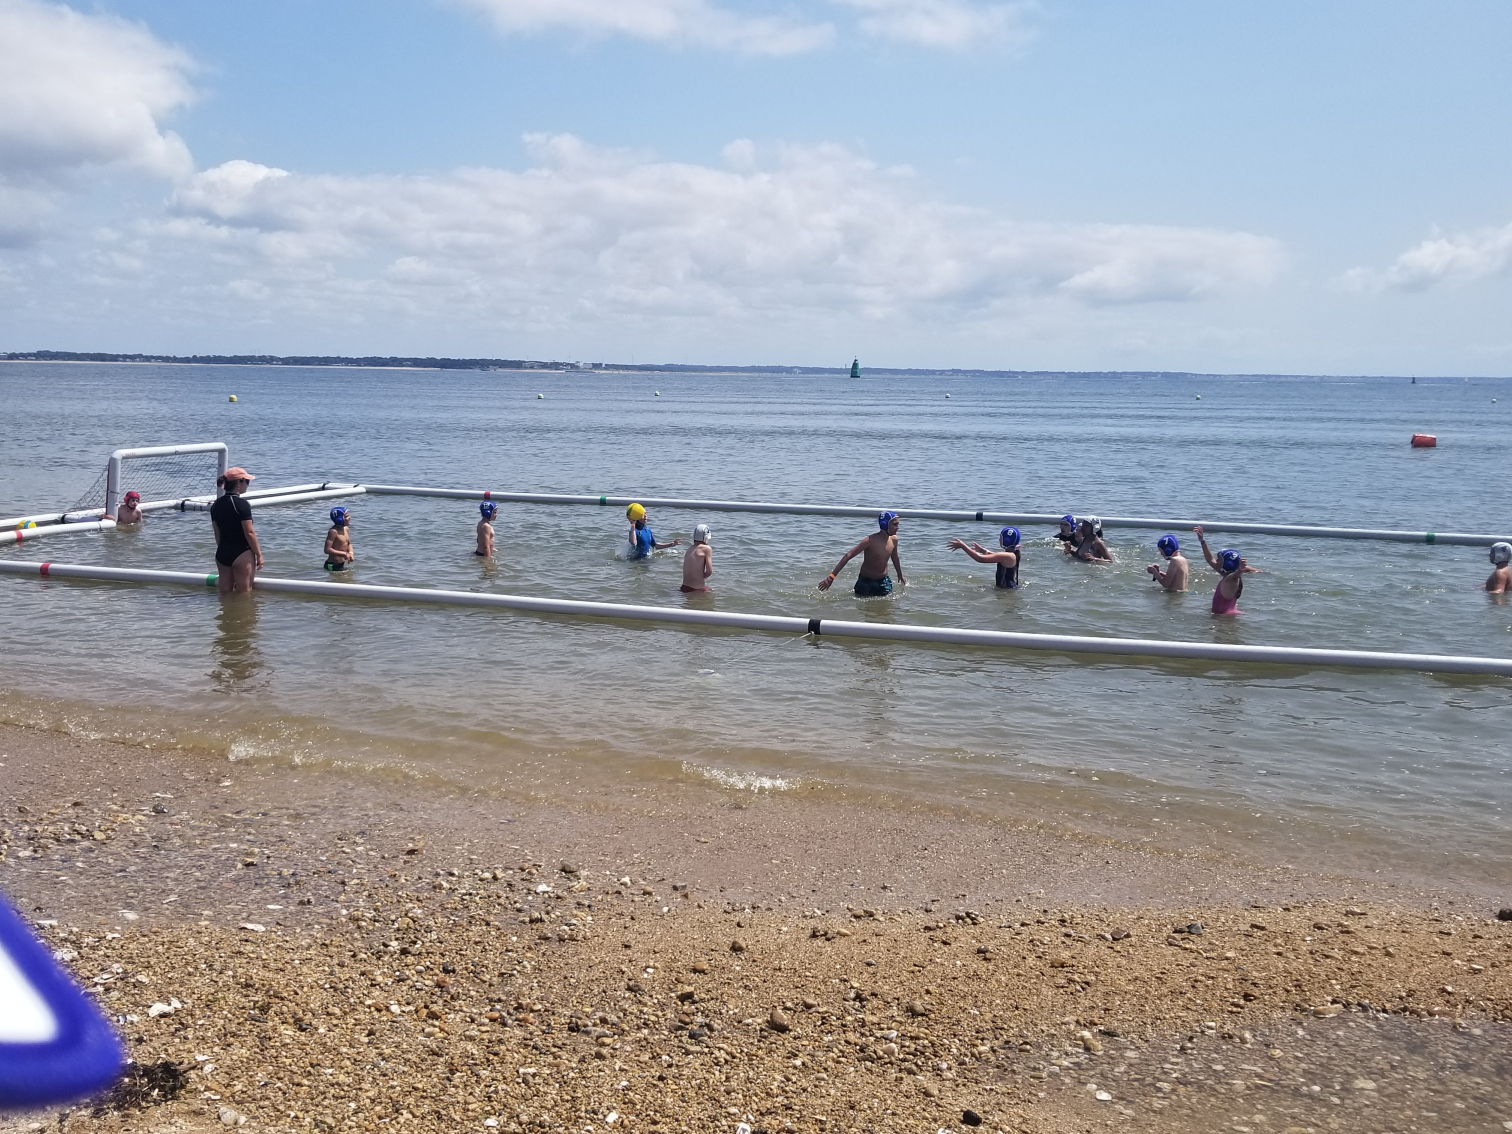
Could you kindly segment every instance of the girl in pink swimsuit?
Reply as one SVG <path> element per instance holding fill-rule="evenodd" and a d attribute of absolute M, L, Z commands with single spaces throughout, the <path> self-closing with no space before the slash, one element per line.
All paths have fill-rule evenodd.
<path fill-rule="evenodd" d="M 1201 527 L 1193 529 L 1198 537 L 1205 557 L 1209 565 L 1222 575 L 1213 594 L 1211 610 L 1214 615 L 1234 615 L 1239 614 L 1238 601 L 1243 589 L 1243 575 L 1247 569 L 1247 563 L 1237 550 L 1225 549 L 1214 555 L 1208 545 Z"/>

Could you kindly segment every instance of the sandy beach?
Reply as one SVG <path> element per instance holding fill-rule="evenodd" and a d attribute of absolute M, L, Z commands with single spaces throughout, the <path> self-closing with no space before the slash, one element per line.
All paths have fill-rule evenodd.
<path fill-rule="evenodd" d="M 326 770 L 242 765 L 6 727 L 0 734 L 5 791 L 1 875 L 6 892 L 121 1024 L 137 1068 L 121 1093 L 59 1113 L 11 1119 L 5 1128 L 250 1129 L 809 1131 L 970 1129 L 1053 1132 L 1091 1129 L 1496 1130 L 1512 1118 L 1505 1050 L 1512 1035 L 1512 930 L 1487 895 L 1417 888 L 1143 849 L 959 815 L 714 788 L 598 796 L 576 807 L 473 793 L 397 775 L 384 781 Z"/>

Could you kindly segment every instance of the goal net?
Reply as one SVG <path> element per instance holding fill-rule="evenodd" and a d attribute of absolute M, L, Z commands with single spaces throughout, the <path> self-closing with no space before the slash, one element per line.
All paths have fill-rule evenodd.
<path fill-rule="evenodd" d="M 115 515 L 121 500 L 129 490 L 137 492 L 144 506 L 171 507 L 188 498 L 213 498 L 217 492 L 217 478 L 227 468 L 227 445 L 216 442 L 117 450 L 111 455 L 106 468 L 69 511 L 70 516 L 82 512 Z"/>

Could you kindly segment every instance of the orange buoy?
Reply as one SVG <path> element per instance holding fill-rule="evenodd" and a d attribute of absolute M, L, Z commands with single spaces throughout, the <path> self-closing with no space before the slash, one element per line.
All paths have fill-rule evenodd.
<path fill-rule="evenodd" d="M 1411 447 L 1418 448 L 1431 448 L 1436 447 L 1437 442 L 1435 434 L 1414 433 L 1411 438 Z"/>

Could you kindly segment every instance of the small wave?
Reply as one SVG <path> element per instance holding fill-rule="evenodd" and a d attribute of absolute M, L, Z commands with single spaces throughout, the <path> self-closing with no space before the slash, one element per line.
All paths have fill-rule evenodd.
<path fill-rule="evenodd" d="M 710 780 L 732 789 L 756 792 L 769 791 L 787 791 L 799 786 L 800 781 L 795 778 L 736 772 L 685 762 L 682 770 Z"/>

